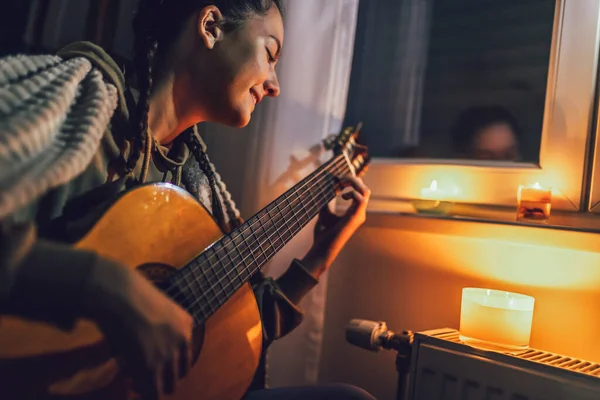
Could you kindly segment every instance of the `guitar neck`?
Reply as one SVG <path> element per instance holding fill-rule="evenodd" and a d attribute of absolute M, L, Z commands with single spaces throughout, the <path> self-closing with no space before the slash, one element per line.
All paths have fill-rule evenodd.
<path fill-rule="evenodd" d="M 194 317 L 197 324 L 203 323 L 212 315 L 240 288 L 313 219 L 325 205 L 335 198 L 338 187 L 338 178 L 349 173 L 351 169 L 341 153 L 329 161 L 268 205 L 236 229 L 215 243 L 183 268 L 179 270 L 169 282 L 168 293 Z"/>

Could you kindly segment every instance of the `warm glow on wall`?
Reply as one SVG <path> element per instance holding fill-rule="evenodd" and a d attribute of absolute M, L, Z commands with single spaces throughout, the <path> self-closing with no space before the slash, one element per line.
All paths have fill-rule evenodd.
<path fill-rule="evenodd" d="M 525 294 L 535 298 L 535 309 L 532 322 L 530 347 L 600 362 L 600 346 L 591 345 L 598 342 L 600 306 L 600 238 L 598 234 L 525 226 L 469 222 L 445 218 L 426 218 L 415 216 L 371 213 L 351 245 L 343 251 L 345 255 L 338 266 L 343 269 L 356 264 L 350 272 L 355 275 L 372 275 L 368 280 L 363 276 L 351 288 L 350 294 L 364 291 L 354 303 L 354 307 L 373 303 L 372 299 L 382 292 L 389 294 L 391 306 L 368 305 L 364 310 L 404 329 L 423 330 L 444 327 L 459 329 L 462 291 L 464 287 L 479 287 Z"/>
<path fill-rule="evenodd" d="M 490 223 L 472 223 L 448 220 L 430 220 L 417 217 L 404 218 L 401 229 L 412 233 L 402 239 L 402 249 L 411 249 L 402 255 L 418 265 L 424 265 L 480 280 L 504 284 L 573 290 L 598 290 L 600 286 L 600 237 L 591 233 L 556 231 L 542 228 L 507 226 Z M 389 253 L 392 258 L 399 250 L 398 243 L 387 243 L 375 235 L 369 244 L 376 252 Z"/>
<path fill-rule="evenodd" d="M 490 239 L 483 239 L 475 238 L 468 240 L 461 238 L 446 238 L 443 245 L 438 247 L 438 253 L 442 258 L 442 265 L 460 274 L 466 274 L 481 279 L 490 279 L 494 281 L 521 285 L 567 289 L 590 289 L 594 290 L 600 287 L 600 270 L 598 262 L 599 254 L 595 252 L 579 251 L 557 247 L 548 247 L 524 243 L 515 243 Z"/>

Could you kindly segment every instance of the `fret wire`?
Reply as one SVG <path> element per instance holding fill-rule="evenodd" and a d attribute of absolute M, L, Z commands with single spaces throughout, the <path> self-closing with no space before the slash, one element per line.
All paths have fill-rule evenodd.
<path fill-rule="evenodd" d="M 211 314 L 209 309 L 207 313 L 202 306 L 207 303 L 209 291 L 200 289 L 200 293 L 201 292 L 191 304 L 187 307 L 192 315 L 193 315 L 195 320 L 198 320 L 197 315 L 200 315 L 202 322 Z M 184 272 L 184 274 L 189 273 L 194 277 L 194 280 L 197 280 L 198 278 L 192 267 L 190 269 Z M 188 288 L 191 294 L 195 293 L 191 285 Z M 189 296 L 193 299 L 195 296 Z M 195 262 L 196 265 L 200 263 Z M 188 300 L 186 298 L 186 303 Z"/>
<path fill-rule="evenodd" d="M 298 196 L 299 207 L 303 214 L 304 214 L 302 225 L 308 224 L 310 222 L 311 218 L 306 211 L 305 208 L 304 198 L 307 196 L 305 192 L 302 196 Z M 309 197 L 311 193 L 309 188 L 301 187 L 306 192 L 308 192 Z M 302 227 L 298 230 L 300 230 L 304 227 Z M 305 186 L 307 185 L 302 185 Z"/>
<path fill-rule="evenodd" d="M 317 188 L 318 194 L 310 197 L 310 198 L 316 213 L 322 208 L 326 206 L 329 201 L 326 196 L 329 190 L 335 189 L 333 188 L 335 180 L 333 177 L 324 179 L 324 184 Z M 319 199 L 319 202 L 315 201 L 315 198 Z M 322 200 L 323 204 L 319 204 Z"/>
<path fill-rule="evenodd" d="M 315 196 L 309 196 L 310 198 L 311 206 L 311 214 L 314 213 L 318 214 L 319 210 L 320 212 L 320 206 L 319 208 L 315 200 Z M 321 188 L 319 188 L 319 191 L 321 191 Z M 314 209 L 313 211 L 312 209 L 313 207 Z"/>
<path fill-rule="evenodd" d="M 198 288 L 199 293 L 198 297 L 203 299 L 204 304 L 209 303 L 210 289 L 211 284 L 210 283 L 207 276 L 205 275 L 204 270 L 200 269 L 201 259 L 197 259 L 199 260 L 195 263 L 198 265 L 199 276 L 194 269 L 190 269 L 190 272 L 193 276 Z M 210 307 L 207 313 L 204 308 L 201 307 L 199 308 L 205 318 L 212 312 L 212 307 L 208 306 Z M 206 259 L 207 257 L 207 253 L 204 257 Z"/>
<path fill-rule="evenodd" d="M 250 270 L 250 263 L 245 260 L 249 257 L 244 257 L 243 253 L 239 252 L 240 254 L 241 259 L 241 263 L 243 267 L 243 271 L 245 274 L 244 280 L 245 278 L 245 280 L 249 279 L 251 275 Z"/>
<path fill-rule="evenodd" d="M 284 193 L 281 203 L 280 213 L 280 217 L 284 224 L 286 228 L 285 235 L 286 233 L 285 240 L 288 241 L 292 237 L 293 227 L 293 221 L 287 218 L 289 206 L 289 201 L 290 191 Z"/>
<path fill-rule="evenodd" d="M 282 237 L 280 231 L 280 229 L 272 223 L 272 224 L 275 228 L 275 231 L 279 239 L 282 244 L 286 242 L 285 241 Z M 281 216 L 281 213 L 277 207 L 277 210 Z M 281 221 L 281 218 L 280 219 Z"/>
<path fill-rule="evenodd" d="M 251 235 L 252 233 L 253 240 L 260 251 L 259 260 L 261 256 L 264 259 L 266 259 L 266 252 L 265 248 L 267 244 L 263 242 L 261 238 L 263 237 L 264 232 L 260 232 L 262 231 L 262 225 L 260 222 L 260 218 L 257 218 L 257 220 L 255 224 L 256 226 L 255 228 L 251 230 Z M 261 263 L 261 261 L 258 262 Z"/>
<path fill-rule="evenodd" d="M 214 268 L 209 267 L 200 271 L 207 277 L 207 281 L 209 285 L 209 291 L 206 293 L 210 293 L 212 290 L 212 296 L 211 294 L 209 300 L 207 303 L 210 308 L 210 312 L 215 312 L 218 308 L 213 307 L 213 299 L 217 297 L 216 284 L 211 281 L 211 278 L 215 277 Z M 208 251 L 214 253 L 214 248 L 212 248 Z M 218 284 L 218 278 L 215 278 Z"/>
<path fill-rule="evenodd" d="M 313 216 L 311 217 L 310 213 L 307 212 L 304 201 L 302 201 L 300 206 L 306 218 L 306 224 L 307 224 L 315 217 Z M 312 190 L 313 187 L 305 189 L 308 191 L 309 195 L 307 196 L 302 196 L 302 198 L 307 197 L 308 197 L 312 200 L 315 200 L 313 199 Z M 318 188 L 320 182 L 314 185 Z"/>
<path fill-rule="evenodd" d="M 241 231 L 240 230 L 234 240 L 234 248 L 235 250 L 238 254 L 241 260 L 242 266 L 244 267 L 242 271 L 238 271 L 238 274 L 241 274 L 241 272 L 245 272 L 249 275 L 248 265 L 245 261 L 245 257 L 243 257 L 243 254 L 241 250 L 240 252 L 240 247 L 244 245 L 245 245 L 245 241 Z M 241 237 L 241 241 L 239 244 L 235 242 L 235 240 L 240 239 Z M 237 267 L 240 265 L 236 265 L 236 269 L 237 271 Z"/>
<path fill-rule="evenodd" d="M 310 196 L 310 203 L 311 201 L 310 210 L 310 214 L 318 215 L 318 214 L 322 208 L 326 206 L 328 202 L 329 201 L 325 198 L 324 204 L 320 204 L 321 200 L 321 198 L 316 196 Z M 322 188 L 318 188 L 318 195 L 321 195 L 324 191 L 328 191 L 326 187 L 320 187 Z M 317 197 L 316 199 L 314 198 Z"/>
<path fill-rule="evenodd" d="M 199 307 L 204 315 L 208 316 L 216 311 L 212 305 L 211 298 L 211 289 L 212 285 L 209 278 L 208 274 L 210 274 L 210 268 L 207 268 L 208 263 L 206 262 L 209 258 L 210 252 L 206 252 L 203 260 L 199 259 L 197 263 L 197 270 L 199 274 L 202 281 L 205 285 L 202 285 L 202 289 L 204 301 L 199 304 Z M 194 273 L 195 275 L 199 275 L 198 274 Z"/>
<path fill-rule="evenodd" d="M 245 237 L 240 234 L 240 235 L 237 236 L 242 236 L 243 241 L 245 242 Z M 276 229 L 276 232 L 279 233 L 278 229 Z M 280 210 L 279 211 L 281 215 L 283 215 Z M 283 243 L 282 242 L 282 246 L 279 247 L 281 247 L 285 244 Z M 293 211 L 290 207 L 291 212 L 293 212 Z M 287 197 L 286 195 L 286 199 L 287 201 Z M 251 224 L 253 225 L 256 223 Z M 259 221 L 260 223 L 260 218 Z M 252 255 L 254 258 L 253 254 Z M 284 220 L 285 222 L 285 219 Z M 235 245 L 235 242 L 234 243 Z"/>
<path fill-rule="evenodd" d="M 254 264 L 258 264 L 257 263 L 256 257 L 255 257 L 253 248 L 249 246 L 247 242 L 246 241 L 246 236 L 243 236 L 244 242 L 248 251 L 250 252 L 250 255 Z M 252 275 L 251 271 L 248 269 L 247 271 L 250 277 Z M 248 231 L 252 231 L 251 229 Z"/>
<path fill-rule="evenodd" d="M 284 223 L 286 232 L 290 233 L 290 228 L 287 222 L 287 218 L 285 218 L 280 208 L 278 203 L 276 203 L 276 206 L 278 211 L 280 215 L 280 221 L 281 219 Z M 286 238 L 285 240 L 284 238 L 284 242 L 288 240 L 290 240 Z M 284 195 L 285 197 L 285 194 Z"/>
<path fill-rule="evenodd" d="M 219 256 L 219 252 L 223 247 L 221 249 L 217 249 L 215 250 L 218 264 L 221 264 L 221 268 L 217 267 L 220 271 L 225 273 L 225 276 L 223 277 L 218 276 L 219 282 L 221 286 L 221 290 L 218 295 L 225 293 L 228 298 L 229 294 L 227 292 L 228 285 L 233 283 L 232 279 L 228 273 L 224 272 L 224 266 L 222 262 L 222 258 Z M 218 301 L 219 304 L 222 301 Z M 224 281 L 224 278 L 228 278 L 226 279 Z"/>
<path fill-rule="evenodd" d="M 185 276 L 184 278 L 185 273 L 175 274 L 173 278 L 174 280 L 175 289 L 174 294 L 170 286 L 166 291 L 167 295 L 168 295 L 175 301 L 183 306 L 184 306 L 184 302 L 188 300 L 184 292 L 184 289 L 190 289 L 190 285 L 185 282 Z M 179 298 L 183 295 L 183 299 Z"/>
<path fill-rule="evenodd" d="M 236 266 L 236 263 L 232 256 L 230 251 L 227 251 L 226 253 L 229 260 L 230 265 Z M 243 284 L 244 282 L 239 273 L 236 273 L 235 275 L 240 282 L 239 283 L 239 284 Z M 231 239 L 229 243 L 232 244 L 232 249 L 236 249 L 235 247 L 235 243 L 232 242 Z M 236 272 L 238 272 L 236 267 Z M 241 257 L 240 255 L 240 259 L 241 261 Z"/>
<path fill-rule="evenodd" d="M 274 250 L 273 244 L 265 228 L 260 218 L 259 221 L 258 219 L 261 228 L 265 234 L 266 237 L 269 243 L 268 244 L 268 248 L 271 248 L 272 252 L 273 251 L 269 257 L 269 258 L 275 255 Z"/>
<path fill-rule="evenodd" d="M 235 240 L 232 240 L 233 247 L 232 248 L 232 252 L 235 251 L 238 258 L 239 258 L 240 262 L 235 262 L 234 260 L 234 270 L 236 271 L 236 275 L 239 276 L 242 284 L 244 283 L 244 278 L 242 278 L 242 272 L 245 272 L 247 267 L 246 268 L 246 263 L 244 262 L 244 258 L 240 250 L 235 242 Z M 239 270 L 240 265 L 243 267 L 241 271 Z M 240 237 L 239 233 L 236 238 Z"/>
<path fill-rule="evenodd" d="M 283 217 L 283 214 L 280 210 L 279 205 L 277 201 L 274 203 L 280 215 Z M 240 231 L 238 237 L 241 236 L 243 241 L 246 245 L 245 238 L 242 234 L 242 233 L 246 231 Z M 338 160 L 331 164 L 337 169 L 340 160 Z M 289 226 L 287 223 L 287 219 L 283 218 L 284 224 L 286 225 L 285 228 L 287 228 L 289 234 Z M 286 192 L 285 196 L 282 197 L 287 201 L 289 192 Z M 251 249 L 249 249 L 252 256 L 255 260 L 256 262 L 256 260 L 253 253 Z M 318 177 L 318 173 L 317 175 L 313 176 L 309 181 L 314 179 Z M 283 247 L 285 244 L 283 241 L 280 247 L 279 245 L 279 248 Z M 278 234 L 280 234 L 278 228 L 276 228 L 277 235 Z M 251 229 L 252 225 L 256 224 L 256 222 L 252 222 L 254 223 L 250 224 Z M 291 211 L 293 215 L 293 210 L 290 206 L 290 211 Z M 242 259 L 242 263 L 244 262 L 245 258 L 249 258 L 247 257 L 246 257 Z M 303 227 L 299 225 L 299 230 Z M 327 168 L 325 168 L 324 171 L 327 172 Z M 294 192 L 298 192 L 295 189 Z M 208 258 L 208 261 L 210 261 L 210 258 Z M 288 203 L 288 208 L 289 206 L 289 201 Z M 213 291 L 214 293 L 214 289 L 212 289 Z M 319 181 L 318 178 L 317 181 Z"/>
<path fill-rule="evenodd" d="M 308 196 L 304 194 L 300 196 L 297 196 L 298 202 L 298 206 L 305 216 L 302 218 L 306 220 L 301 224 L 304 225 L 308 223 L 309 223 L 312 218 L 306 211 L 305 206 L 303 199 Z M 310 191 L 310 187 L 305 190 L 310 193 L 308 197 L 312 198 Z M 302 227 L 298 230 L 300 230 L 304 227 Z M 319 183 L 315 184 L 318 185 Z"/>
<path fill-rule="evenodd" d="M 202 273 L 200 277 L 199 277 L 193 268 L 191 268 L 183 273 L 184 277 L 188 274 L 192 275 L 193 279 L 192 281 L 197 286 L 200 293 L 198 294 L 197 298 L 201 298 L 205 303 L 209 298 L 209 294 L 210 284 Z M 198 311 L 202 312 L 202 316 L 204 319 L 207 315 L 201 307 L 190 307 L 190 309 L 194 314 Z M 193 284 L 189 284 L 188 288 L 192 296 L 195 292 Z M 200 282 L 207 284 L 203 286 Z M 200 264 L 197 260 L 196 263 L 198 265 Z M 196 304 L 199 306 L 201 304 Z"/>
<path fill-rule="evenodd" d="M 300 221 L 297 215 L 297 213 L 294 213 L 293 206 L 292 208 L 289 202 L 288 203 L 288 207 L 289 207 L 298 227 L 298 228 L 295 233 L 291 236 L 293 236 L 301 229 L 303 224 Z M 299 197 L 295 188 L 294 191 L 294 195 L 295 193 L 294 200 L 299 199 Z"/>
<path fill-rule="evenodd" d="M 193 285 L 192 281 L 189 278 L 189 274 L 185 273 L 183 273 L 182 281 L 185 287 L 188 290 L 193 294 L 193 288 L 192 290 Z M 182 306 L 186 307 L 185 303 L 188 301 L 188 295 L 187 297 L 184 292 L 183 294 L 184 288 L 184 287 L 181 287 L 180 290 L 185 300 L 181 302 Z M 192 316 L 194 319 L 194 321 L 198 326 L 201 322 L 197 317 L 194 312 L 192 312 Z M 193 281 L 196 282 L 196 286 L 200 286 L 195 276 Z"/>
<path fill-rule="evenodd" d="M 341 156 L 337 156 L 337 161 L 334 157 L 329 163 L 325 165 L 322 171 L 314 171 L 320 173 L 316 174 L 308 179 L 308 182 L 305 183 L 304 186 L 308 184 L 308 183 L 316 178 L 322 173 L 328 173 L 328 168 L 332 167 L 338 169 L 340 162 L 345 165 L 345 160 Z M 280 215 L 284 216 L 279 207 L 280 202 L 276 201 L 275 200 L 274 204 L 277 208 L 280 214 Z M 285 196 L 281 195 L 283 196 L 276 200 L 286 200 L 290 197 L 287 196 L 290 193 L 284 193 Z M 238 232 L 238 237 L 241 236 L 241 232 Z"/>
<path fill-rule="evenodd" d="M 256 235 L 256 231 L 258 230 L 258 227 L 250 231 L 253 237 L 255 242 L 257 242 L 258 246 L 263 257 L 264 258 L 266 259 L 265 252 L 262 246 L 261 242 Z M 258 219 L 256 220 L 260 222 L 260 218 L 256 218 Z M 260 264 L 260 262 L 257 262 L 257 264 Z"/>
<path fill-rule="evenodd" d="M 289 236 L 288 240 L 291 240 L 295 234 L 296 230 L 296 225 L 298 225 L 298 220 L 296 214 L 290 204 L 290 201 L 297 197 L 297 187 L 293 187 L 293 193 L 289 192 L 287 194 L 285 197 L 285 212 L 284 219 L 290 221 L 288 236 Z M 293 219 L 290 217 L 294 217 Z"/>
<path fill-rule="evenodd" d="M 288 207 L 289 207 L 294 218 L 297 226 L 296 232 L 300 231 L 304 223 L 302 219 L 298 216 L 300 209 L 298 212 L 294 212 L 294 209 L 301 208 L 302 202 L 301 203 L 302 195 L 298 192 L 302 187 L 300 186 L 295 188 L 295 192 L 291 202 L 288 202 Z"/>

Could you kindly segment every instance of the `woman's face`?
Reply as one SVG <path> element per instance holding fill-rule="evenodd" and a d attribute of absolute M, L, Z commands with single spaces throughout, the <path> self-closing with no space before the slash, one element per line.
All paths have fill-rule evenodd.
<path fill-rule="evenodd" d="M 476 135 L 471 145 L 472 155 L 474 158 L 484 160 L 509 161 L 518 161 L 520 157 L 519 150 L 519 144 L 516 136 L 511 127 L 505 123 L 495 123 L 480 130 Z"/>
<path fill-rule="evenodd" d="M 197 37 L 195 41 L 195 49 L 189 60 L 187 71 L 189 84 L 187 89 L 192 91 L 187 98 L 192 98 L 197 106 L 202 109 L 203 119 L 236 127 L 243 127 L 247 125 L 256 106 L 266 96 L 278 97 L 280 90 L 279 84 L 275 70 L 275 66 L 282 50 L 284 29 L 281 15 L 277 7 L 273 6 L 266 15 L 256 15 L 247 20 L 241 28 L 232 32 L 227 32 L 215 27 L 203 10 L 198 20 Z M 212 16 L 219 19 L 218 10 Z"/>

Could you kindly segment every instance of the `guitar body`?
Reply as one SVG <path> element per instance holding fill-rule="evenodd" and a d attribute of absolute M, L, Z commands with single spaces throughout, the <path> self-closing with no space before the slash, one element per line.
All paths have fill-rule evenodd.
<path fill-rule="evenodd" d="M 48 325 L 0 315 L 0 387 L 4 398 L 11 399 L 42 399 L 50 395 L 81 400 L 94 399 L 128 399 L 130 394 L 128 379 L 120 373 L 117 364 L 96 325 L 90 321 L 80 320 L 72 331 L 65 332 Z M 75 247 L 89 249 L 141 272 L 156 283 L 164 280 L 224 235 L 211 216 L 200 203 L 185 191 L 173 185 L 159 183 L 140 187 L 125 194 L 99 219 L 93 228 Z M 199 349 L 198 357 L 188 375 L 178 382 L 175 395 L 165 398 L 169 400 L 197 399 L 202 400 L 240 399 L 247 389 L 255 373 L 261 355 L 262 327 L 259 312 L 251 286 L 246 283 L 201 327 L 194 332 L 194 345 Z"/>

